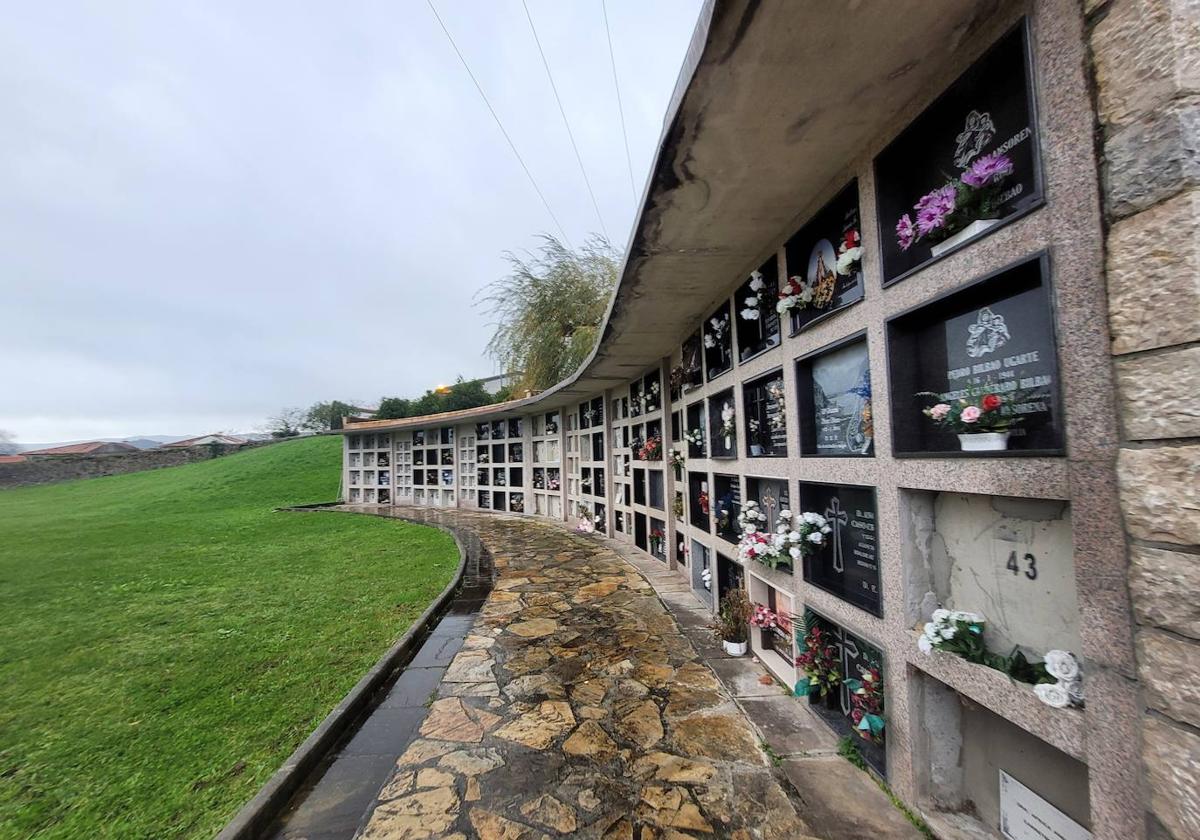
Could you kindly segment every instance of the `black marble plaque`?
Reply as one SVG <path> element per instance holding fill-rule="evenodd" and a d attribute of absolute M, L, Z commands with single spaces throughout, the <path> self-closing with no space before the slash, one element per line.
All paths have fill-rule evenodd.
<path fill-rule="evenodd" d="M 712 516 L 717 536 L 730 542 L 737 542 L 740 537 L 738 521 L 742 501 L 740 480 L 738 476 L 715 474 L 714 479 L 714 492 L 712 502 Z"/>
<path fill-rule="evenodd" d="M 887 326 L 889 350 L 894 449 L 898 455 L 925 453 L 962 455 L 957 435 L 940 429 L 920 412 L 936 398 L 916 395 L 920 392 L 934 392 L 946 401 L 984 392 L 999 394 L 1021 421 L 1011 428 L 1008 450 L 986 455 L 1062 454 L 1063 442 L 1054 323 L 1048 279 L 1048 258 L 1044 254 L 1003 270 L 915 310 L 890 319 Z"/>
<path fill-rule="evenodd" d="M 1026 24 L 1024 20 L 978 60 L 876 158 L 875 171 L 884 285 L 901 279 L 934 257 L 933 248 L 944 229 L 904 250 L 897 232 L 897 223 L 905 216 L 917 223 L 916 203 L 930 191 L 960 180 L 962 173 L 983 156 L 999 153 L 1008 157 L 1014 169 L 1001 184 L 995 208 L 987 217 L 1005 222 L 1040 204 L 1043 193 Z"/>
<path fill-rule="evenodd" d="M 701 332 L 697 331 L 684 341 L 681 354 L 683 373 L 681 392 L 685 394 L 703 385 L 703 357 Z"/>
<path fill-rule="evenodd" d="M 858 302 L 864 298 L 864 282 L 861 260 L 846 266 L 843 273 L 838 271 L 838 260 L 843 245 L 849 240 L 861 248 L 861 237 L 857 183 L 855 179 L 786 242 L 785 249 L 788 283 L 794 289 L 807 288 L 811 298 L 791 309 L 789 315 L 793 334 L 823 319 L 832 313 Z"/>
<path fill-rule="evenodd" d="M 787 455 L 786 403 L 782 372 L 776 371 L 746 384 L 743 389 L 744 418 L 742 428 L 746 437 L 748 457 L 782 457 Z"/>
<path fill-rule="evenodd" d="M 735 413 L 732 423 L 732 428 L 726 428 L 723 413 L 728 409 L 737 409 L 733 391 L 727 390 L 709 398 L 708 405 L 710 457 L 714 459 L 728 459 L 737 457 L 737 429 L 738 421 Z"/>
<path fill-rule="evenodd" d="M 710 381 L 730 370 L 733 364 L 732 335 L 733 330 L 728 301 L 710 315 L 702 325 L 702 340 L 704 351 L 706 378 Z"/>
<path fill-rule="evenodd" d="M 710 490 L 707 473 L 688 472 L 688 480 L 689 524 L 706 532 L 711 532 L 711 520 L 710 516 L 711 504 Z"/>
<path fill-rule="evenodd" d="M 871 488 L 801 482 L 799 486 L 799 512 L 814 512 L 826 517 L 832 529 L 825 546 L 804 558 L 804 579 L 848 602 L 877 616 L 882 615 L 875 493 Z"/>
<path fill-rule="evenodd" d="M 779 344 L 781 339 L 780 320 L 777 309 L 778 293 L 778 260 L 773 256 L 745 281 L 735 294 L 734 308 L 739 359 L 744 361 Z"/>
<path fill-rule="evenodd" d="M 800 359 L 797 363 L 797 380 L 800 393 L 798 402 L 800 415 L 801 449 L 803 454 L 826 456 L 864 456 L 873 454 L 873 425 L 872 398 L 868 352 L 865 339 L 855 339 Z"/>
<path fill-rule="evenodd" d="M 718 553 L 717 558 L 717 568 L 718 586 L 717 599 L 723 598 L 730 591 L 745 588 L 745 575 L 743 567 L 733 559 Z"/>

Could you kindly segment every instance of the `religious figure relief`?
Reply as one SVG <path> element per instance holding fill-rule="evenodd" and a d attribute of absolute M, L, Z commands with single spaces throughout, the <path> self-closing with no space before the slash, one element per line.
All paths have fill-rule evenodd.
<path fill-rule="evenodd" d="M 833 496 L 824 514 L 825 518 L 833 528 L 832 543 L 833 551 L 832 566 L 833 570 L 839 573 L 844 573 L 845 569 L 842 547 L 842 527 L 848 524 L 848 513 L 841 508 L 840 498 Z"/>
<path fill-rule="evenodd" d="M 954 157 L 954 162 L 957 167 L 964 168 L 991 142 L 995 135 L 995 127 L 989 112 L 981 113 L 973 109 L 967 116 L 965 123 L 964 130 L 957 135 L 956 140 L 957 145 Z"/>
<path fill-rule="evenodd" d="M 813 302 L 815 307 L 819 309 L 827 308 L 831 304 L 836 287 L 837 278 L 833 270 L 825 264 L 823 255 L 819 255 L 818 260 L 814 298 Z"/>
<path fill-rule="evenodd" d="M 976 323 L 969 326 L 966 346 L 967 354 L 974 359 L 990 353 L 1004 346 L 1012 338 L 1003 316 L 993 313 L 990 308 L 985 307 L 978 312 Z"/>

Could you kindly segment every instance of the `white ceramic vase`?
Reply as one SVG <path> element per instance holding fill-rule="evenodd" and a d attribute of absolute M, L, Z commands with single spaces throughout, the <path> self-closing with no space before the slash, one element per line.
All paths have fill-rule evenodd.
<path fill-rule="evenodd" d="M 723 642 L 724 649 L 727 654 L 734 657 L 744 656 L 747 652 L 748 648 L 748 642 L 732 642 L 725 640 Z"/>
<path fill-rule="evenodd" d="M 958 435 L 962 452 L 1002 451 L 1006 450 L 1010 432 L 996 432 L 965 434 Z"/>
<path fill-rule="evenodd" d="M 973 222 L 959 232 L 936 244 L 931 246 L 932 257 L 938 257 L 956 247 L 962 243 L 979 235 L 1000 223 L 999 219 L 982 219 Z"/>

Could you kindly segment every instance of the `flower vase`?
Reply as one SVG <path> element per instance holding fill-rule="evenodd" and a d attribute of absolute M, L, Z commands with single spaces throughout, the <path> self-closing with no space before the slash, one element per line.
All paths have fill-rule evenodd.
<path fill-rule="evenodd" d="M 965 434 L 958 435 L 962 452 L 1002 451 L 1007 450 L 1010 432 L 1003 432 L 996 432 Z"/>
<path fill-rule="evenodd" d="M 733 441 L 731 436 L 727 435 L 723 437 L 723 441 L 725 450 L 732 450 L 733 446 Z"/>
<path fill-rule="evenodd" d="M 938 257 L 965 242 L 985 232 L 1000 223 L 1000 219 L 981 219 L 973 221 L 962 230 L 940 242 L 931 246 L 932 257 Z"/>
<path fill-rule="evenodd" d="M 748 648 L 748 642 L 732 642 L 727 640 L 723 640 L 723 646 L 726 653 L 732 657 L 740 657 L 746 655 Z"/>

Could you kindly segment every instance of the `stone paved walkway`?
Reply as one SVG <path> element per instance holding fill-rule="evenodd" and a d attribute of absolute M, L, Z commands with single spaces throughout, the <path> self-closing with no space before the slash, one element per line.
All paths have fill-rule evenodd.
<path fill-rule="evenodd" d="M 689 837 L 775 838 L 797 840 L 812 834 L 761 747 L 753 728 L 638 571 L 599 542 L 527 519 L 459 511 L 401 509 L 403 516 L 475 528 L 496 564 L 498 580 L 463 647 L 450 665 L 416 739 L 400 758 L 357 835 L 364 840 L 479 837 L 488 840 L 523 840 L 564 835 L 611 840 L 676 840 Z"/>

